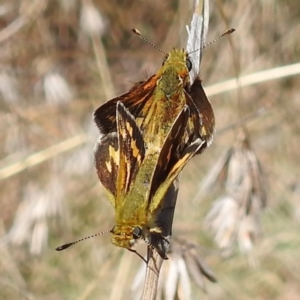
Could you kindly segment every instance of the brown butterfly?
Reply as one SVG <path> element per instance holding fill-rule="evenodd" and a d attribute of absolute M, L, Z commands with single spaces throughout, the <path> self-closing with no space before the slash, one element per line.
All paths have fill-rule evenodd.
<path fill-rule="evenodd" d="M 135 119 L 119 100 L 116 106 L 116 116 L 117 134 L 111 134 L 97 144 L 95 151 L 96 165 L 104 186 L 109 187 L 108 193 L 109 199 L 115 209 L 115 216 L 116 224 L 112 230 L 112 244 L 133 251 L 132 247 L 139 238 L 143 240 L 152 247 L 156 238 L 163 238 L 162 230 L 157 223 L 157 216 L 161 209 L 164 198 L 172 186 L 173 182 L 186 164 L 203 145 L 203 141 L 199 139 L 178 151 L 182 144 L 182 140 L 190 114 L 188 106 L 184 107 L 178 115 L 162 144 L 160 151 L 155 148 L 147 147 L 140 129 L 137 125 Z M 166 258 L 165 252 L 158 247 L 154 247 L 162 257 Z"/>
<path fill-rule="evenodd" d="M 190 87 L 189 78 L 189 71 L 191 67 L 191 63 L 186 52 L 180 49 L 173 49 L 165 59 L 163 65 L 156 75 L 151 76 L 147 81 L 138 83 L 127 93 L 111 100 L 104 104 L 95 111 L 94 118 L 101 134 L 95 148 L 95 159 L 97 172 L 100 180 L 105 188 L 109 199 L 115 209 L 116 215 L 116 225 L 112 231 L 113 235 L 112 242 L 116 245 L 130 249 L 137 237 L 144 239 L 148 244 L 152 245 L 151 240 L 156 235 L 162 236 L 161 228 L 156 224 L 156 219 L 168 190 L 173 188 L 173 182 L 191 157 L 200 152 L 210 143 L 214 129 L 214 117 L 212 109 L 204 92 L 199 78 Z M 162 257 L 166 257 L 162 250 L 157 249 Z M 122 104 L 126 107 L 124 111 Z"/>
<path fill-rule="evenodd" d="M 192 65 L 187 53 L 182 49 L 173 49 L 165 58 L 163 65 L 155 75 L 151 76 L 148 80 L 138 83 L 128 92 L 107 102 L 97 109 L 94 114 L 94 119 L 100 131 L 100 137 L 95 146 L 95 163 L 98 176 L 106 191 L 109 199 L 115 209 L 116 224 L 111 231 L 113 244 L 134 251 L 132 247 L 138 239 L 142 239 L 150 246 L 156 249 L 162 258 L 166 258 L 166 248 L 160 247 L 161 241 L 165 241 L 164 237 L 171 234 L 171 228 L 164 227 L 166 212 L 171 210 L 166 206 L 169 198 L 175 198 L 174 205 L 176 201 L 178 189 L 175 180 L 189 160 L 196 154 L 200 153 L 211 143 L 215 125 L 214 113 L 202 87 L 201 81 L 198 76 L 190 85 L 189 75 Z M 87 238 L 75 242 L 66 244 L 57 248 L 58 252 Z M 168 217 L 172 218 L 174 209 Z"/>

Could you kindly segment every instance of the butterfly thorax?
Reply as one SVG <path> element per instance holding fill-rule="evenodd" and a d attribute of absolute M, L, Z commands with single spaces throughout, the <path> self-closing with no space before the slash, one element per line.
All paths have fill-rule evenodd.
<path fill-rule="evenodd" d="M 139 125 L 143 132 L 146 144 L 153 146 L 161 147 L 174 121 L 186 103 L 185 92 L 184 88 L 189 85 L 189 71 L 187 68 L 186 63 L 187 55 L 185 51 L 181 49 L 173 49 L 166 58 L 163 65 L 156 75 L 156 85 L 151 98 L 151 102 L 147 103 L 148 107 L 147 115 L 146 116 Z"/>
<path fill-rule="evenodd" d="M 165 59 L 163 65 L 157 74 L 160 78 L 157 83 L 157 90 L 160 90 L 163 94 L 164 98 L 168 99 L 168 103 L 176 102 L 176 98 L 180 95 L 180 97 L 184 93 L 183 89 L 189 84 L 189 71 L 186 64 L 187 62 L 187 56 L 186 52 L 182 49 L 173 49 L 168 55 Z"/>

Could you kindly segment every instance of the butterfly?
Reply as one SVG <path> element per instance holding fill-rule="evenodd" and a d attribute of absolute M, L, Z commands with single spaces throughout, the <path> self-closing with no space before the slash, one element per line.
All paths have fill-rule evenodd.
<path fill-rule="evenodd" d="M 130 91 L 105 103 L 94 112 L 94 120 L 100 131 L 100 136 L 95 146 L 94 155 L 97 174 L 106 191 L 107 195 L 115 210 L 116 224 L 111 230 L 113 244 L 135 252 L 132 248 L 138 239 L 144 240 L 150 247 L 155 248 L 161 257 L 166 259 L 166 247 L 161 247 L 166 236 L 171 234 L 171 227 L 174 209 L 178 191 L 178 176 L 190 159 L 195 155 L 200 153 L 211 144 L 215 126 L 214 113 L 204 91 L 199 76 L 190 84 L 189 75 L 192 65 L 188 53 L 183 49 L 173 49 L 165 58 L 162 66 L 159 71 L 147 80 L 135 84 Z M 60 251 L 88 238 L 106 233 L 106 231 L 61 246 L 55 249 Z M 221 37 L 234 31 L 232 29 L 224 33 Z M 132 31 L 141 36 L 137 30 Z M 167 207 L 171 203 L 173 207 Z"/>
<path fill-rule="evenodd" d="M 94 119 L 100 131 L 100 136 L 94 148 L 95 163 L 98 176 L 106 191 L 107 195 L 115 210 L 116 224 L 111 231 L 113 244 L 134 251 L 132 247 L 138 239 L 142 239 L 150 246 L 154 247 L 162 258 L 166 258 L 165 250 L 157 246 L 157 241 L 163 241 L 165 234 L 162 224 L 163 206 L 167 197 L 177 197 L 175 180 L 189 160 L 196 154 L 201 152 L 210 144 L 214 128 L 214 115 L 210 104 L 204 92 L 199 77 L 190 85 L 189 79 L 189 72 L 192 66 L 187 53 L 182 49 L 173 49 L 165 58 L 162 66 L 157 73 L 144 82 L 137 83 L 130 91 L 105 103 L 94 112 Z M 57 248 L 58 252 L 84 239 L 75 242 L 69 243 Z"/>
<path fill-rule="evenodd" d="M 112 244 L 130 249 L 138 238 L 144 239 L 149 245 L 153 245 L 152 240 L 163 235 L 161 229 L 156 220 L 168 191 L 175 190 L 173 182 L 191 157 L 204 150 L 211 141 L 214 128 L 214 115 L 210 104 L 203 90 L 200 79 L 196 79 L 194 83 L 190 86 L 189 75 L 191 63 L 186 52 L 181 49 L 173 49 L 165 58 L 163 65 L 158 72 L 147 80 L 136 84 L 129 92 L 107 102 L 97 109 L 94 114 L 94 119 L 100 131 L 100 137 L 95 147 L 95 163 L 99 179 L 105 188 L 109 199 L 115 209 L 116 219 L 116 224 L 112 231 Z M 165 258 L 164 252 L 156 247 L 161 256 Z"/>
<path fill-rule="evenodd" d="M 145 141 L 141 130 L 133 116 L 120 100 L 116 105 L 116 119 L 117 133 L 110 134 L 96 145 L 95 156 L 98 173 L 104 186 L 108 187 L 108 197 L 115 210 L 115 218 L 116 224 L 111 231 L 113 244 L 135 252 L 132 248 L 138 239 L 143 239 L 150 247 L 155 244 L 152 240 L 163 238 L 162 229 L 157 224 L 157 217 L 162 207 L 163 200 L 185 165 L 203 145 L 204 141 L 198 139 L 180 151 L 177 150 L 182 146 L 182 140 L 190 115 L 189 107 L 185 105 L 175 119 L 159 151 L 154 147 L 149 147 Z M 162 258 L 167 258 L 164 251 L 159 247 L 155 247 Z"/>

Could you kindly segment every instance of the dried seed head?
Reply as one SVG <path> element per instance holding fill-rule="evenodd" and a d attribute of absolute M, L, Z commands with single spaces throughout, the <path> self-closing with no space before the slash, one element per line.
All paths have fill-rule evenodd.
<path fill-rule="evenodd" d="M 69 102 L 74 96 L 73 92 L 71 88 L 63 76 L 58 73 L 50 72 L 45 75 L 43 84 L 46 101 L 50 103 L 57 104 L 65 104 Z"/>
<path fill-rule="evenodd" d="M 217 199 L 207 216 L 205 221 L 208 229 L 212 231 L 215 237 L 216 242 L 222 249 L 231 251 L 237 239 L 241 251 L 246 252 L 252 250 L 255 239 L 261 234 L 259 216 L 263 207 L 266 205 L 266 183 L 261 168 L 260 164 L 255 154 L 252 150 L 249 142 L 243 134 L 233 148 L 229 150 L 223 158 L 217 164 L 218 167 L 213 169 L 213 174 L 208 175 L 209 180 L 205 184 L 206 188 L 214 186 L 218 182 L 222 184 L 225 188 L 225 195 Z"/>
<path fill-rule="evenodd" d="M 18 92 L 16 80 L 11 76 L 6 73 L 2 72 L 0 74 L 0 94 L 6 102 L 11 103 L 18 102 L 21 98 Z"/>
<path fill-rule="evenodd" d="M 103 17 L 101 14 L 93 4 L 89 3 L 83 2 L 82 9 L 81 7 L 80 23 L 82 31 L 88 35 L 101 37 L 105 30 L 105 22 Z"/>
<path fill-rule="evenodd" d="M 47 244 L 48 238 L 48 220 L 60 216 L 64 214 L 64 206 L 62 201 L 63 197 L 62 181 L 54 180 L 42 189 L 35 184 L 29 184 L 25 190 L 23 199 L 19 205 L 13 225 L 8 235 L 8 238 L 11 243 L 18 245 L 29 243 L 30 247 L 30 252 L 33 254 L 40 254 Z"/>

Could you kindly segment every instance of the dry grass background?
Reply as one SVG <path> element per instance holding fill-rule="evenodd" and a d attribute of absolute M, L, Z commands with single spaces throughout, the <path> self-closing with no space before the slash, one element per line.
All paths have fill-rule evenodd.
<path fill-rule="evenodd" d="M 0 299 L 128 299 L 130 287 L 141 262 L 137 256 L 111 245 L 109 235 L 90 240 L 62 253 L 55 252 L 54 247 L 86 235 L 110 228 L 114 223 L 114 214 L 93 169 L 93 146 L 98 134 L 92 119 L 93 110 L 111 97 L 125 91 L 135 82 L 156 71 L 163 59 L 163 55 L 146 44 L 129 31 L 135 26 L 151 41 L 166 51 L 186 44 L 185 24 L 190 24 L 191 11 L 187 1 L 145 1 L 95 0 L 92 8 L 89 0 L 25 1 L 11 0 L 0 3 L 0 158 L 0 182 L 1 198 L 0 221 Z M 174 235 L 201 245 L 203 258 L 214 271 L 219 283 L 206 282 L 206 295 L 192 282 L 192 299 L 274 299 L 295 300 L 300 298 L 300 239 L 299 235 L 300 209 L 299 153 L 300 113 L 299 76 L 288 76 L 284 78 L 263 82 L 209 97 L 216 113 L 217 133 L 213 144 L 203 155 L 196 158 L 184 169 L 174 222 Z M 232 48 L 226 38 L 208 47 L 204 52 L 201 74 L 205 87 L 235 77 L 238 72 L 243 75 L 297 63 L 300 57 L 299 38 L 300 3 L 296 0 L 278 1 L 219 1 L 210 2 L 211 15 L 208 40 L 212 40 L 232 26 L 238 30 L 231 36 Z M 261 213 L 259 208 L 254 218 L 262 227 L 251 229 L 238 236 L 238 243 L 231 243 L 230 251 L 221 251 L 213 241 L 214 237 L 204 225 L 204 219 L 216 199 L 227 197 L 229 176 L 224 168 L 216 183 L 207 190 L 200 191 L 204 178 L 229 149 L 236 149 L 241 126 L 227 127 L 244 119 L 249 115 L 253 116 L 246 124 L 252 158 L 255 154 L 262 166 L 267 182 L 262 177 L 253 177 L 267 189 L 267 206 Z M 242 159 L 234 163 L 237 171 L 243 162 L 246 153 L 242 151 L 236 155 Z M 250 251 L 252 239 L 256 236 L 256 246 Z M 226 220 L 234 217 L 228 212 Z"/>

